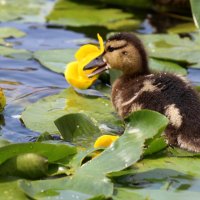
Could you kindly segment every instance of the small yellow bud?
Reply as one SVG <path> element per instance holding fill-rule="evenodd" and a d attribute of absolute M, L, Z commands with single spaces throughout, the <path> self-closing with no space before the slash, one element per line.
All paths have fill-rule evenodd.
<path fill-rule="evenodd" d="M 0 88 L 0 112 L 2 112 L 6 104 L 6 97 L 5 96 L 2 88 Z"/>
<path fill-rule="evenodd" d="M 102 135 L 104 136 L 100 136 L 99 139 L 98 137 L 94 144 L 94 148 L 98 148 L 100 147 L 105 148 L 110 146 L 113 142 L 119 138 L 119 136 L 107 135 Z"/>

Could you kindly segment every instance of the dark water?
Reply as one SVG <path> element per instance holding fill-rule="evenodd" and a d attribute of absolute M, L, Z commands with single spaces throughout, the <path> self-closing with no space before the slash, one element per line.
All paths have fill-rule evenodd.
<path fill-rule="evenodd" d="M 68 86 L 63 76 L 60 74 L 55 73 L 43 67 L 35 60 L 18 60 L 4 57 L 0 57 L 0 87 L 4 88 L 5 93 L 7 97 L 7 105 L 4 112 L 0 117 L 0 134 L 2 137 L 14 142 L 24 142 L 32 140 L 39 135 L 39 133 L 33 132 L 25 128 L 23 124 L 20 120 L 20 115 L 27 105 L 37 101 L 39 99 L 46 96 L 55 94 Z M 9 39 L 6 41 L 14 43 L 14 48 L 26 49 L 31 51 L 53 49 L 59 49 L 71 47 L 78 48 L 78 44 L 70 42 L 74 39 L 89 39 L 85 34 L 63 29 L 54 28 L 52 27 L 47 28 L 46 25 L 38 24 L 22 24 L 15 22 L 1 23 L 0 26 L 7 26 L 15 27 L 27 33 L 26 37 L 14 39 Z M 195 85 L 200 85 L 200 70 L 190 69 L 188 77 Z M 150 30 L 149 24 L 147 22 L 146 29 Z M 96 28 L 94 32 L 97 32 Z"/>

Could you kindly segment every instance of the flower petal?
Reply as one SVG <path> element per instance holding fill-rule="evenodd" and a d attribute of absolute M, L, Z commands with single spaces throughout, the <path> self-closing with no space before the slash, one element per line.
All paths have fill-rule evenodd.
<path fill-rule="evenodd" d="M 69 84 L 77 88 L 82 89 L 87 89 L 97 78 L 98 77 L 88 78 L 86 72 L 82 70 L 80 74 L 79 71 L 79 65 L 78 61 L 75 61 L 70 63 L 67 66 L 64 74 L 66 79 Z M 89 73 L 88 71 L 87 73 Z"/>
<path fill-rule="evenodd" d="M 102 38 L 98 33 L 97 36 L 100 46 L 100 56 L 104 51 L 104 43 Z"/>
<path fill-rule="evenodd" d="M 96 45 L 87 44 L 82 46 L 81 46 L 77 52 L 76 51 L 75 58 L 79 61 L 80 61 L 85 58 L 85 55 L 86 57 L 89 53 L 93 52 L 97 52 L 99 51 L 98 47 L 94 46 Z"/>
<path fill-rule="evenodd" d="M 91 74 L 94 69 L 84 71 L 83 69 L 86 65 L 104 52 L 104 45 L 102 37 L 98 34 L 97 35 L 98 39 L 100 48 L 99 48 L 94 45 L 90 44 L 84 45 L 76 52 L 75 57 L 77 60 L 77 61 L 69 63 L 65 71 L 65 77 L 68 82 L 73 86 L 80 89 L 85 89 L 89 87 L 98 77 L 98 75 L 95 76 L 89 79 L 87 75 Z"/>

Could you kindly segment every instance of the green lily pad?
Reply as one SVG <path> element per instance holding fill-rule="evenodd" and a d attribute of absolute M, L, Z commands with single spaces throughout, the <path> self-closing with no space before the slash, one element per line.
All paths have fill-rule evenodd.
<path fill-rule="evenodd" d="M 8 1 L 2 1 L 2 3 L 0 5 L 0 11 L 1 9 L 0 16 L 0 21 L 4 22 L 7 21 L 16 20 L 20 20 L 22 19 L 30 22 L 43 21 L 44 21 L 44 18 L 48 11 L 51 9 L 53 2 L 49 1 L 41 0 L 23 0 L 23 4 L 20 0 L 10 0 Z"/>
<path fill-rule="evenodd" d="M 27 51 L 29 50 L 19 49 L 14 49 L 9 47 L 1 46 L 0 47 L 0 55 L 3 56 L 17 59 L 21 59 L 26 60 L 31 58 L 32 56 L 31 52 Z"/>
<path fill-rule="evenodd" d="M 100 129 L 96 126 L 95 126 L 93 122 L 90 118 L 85 115 L 81 113 L 73 113 L 61 117 L 57 119 L 56 118 L 55 124 L 60 132 L 62 136 L 66 141 L 75 143 L 80 146 L 84 146 L 87 147 L 89 142 L 94 142 L 94 140 L 101 135 Z"/>
<path fill-rule="evenodd" d="M 186 158 L 170 157 L 165 157 L 161 158 L 149 159 L 145 159 L 133 166 L 139 169 L 135 171 L 137 172 L 141 172 L 139 173 L 147 171 L 157 168 L 162 169 L 168 169 L 175 170 L 182 173 L 196 177 L 200 177 L 200 172 L 198 169 L 200 164 L 200 160 L 199 158 L 191 157 Z M 191 167 L 188 167 L 189 166 Z"/>
<path fill-rule="evenodd" d="M 31 179 L 36 179 L 41 178 L 46 176 L 48 172 L 48 161 L 46 158 L 34 153 L 24 153 L 26 154 L 21 154 L 17 156 L 15 156 L 7 160 L 3 163 L 0 166 L 0 176 L 13 176 Z"/>
<path fill-rule="evenodd" d="M 28 51 L 23 49 L 14 49 L 10 47 L 2 46 L 0 46 L 0 55 L 2 56 L 9 57 L 17 59 L 30 59 L 32 57 L 31 52 Z M 22 37 L 26 35 L 25 33 L 15 28 L 9 27 L 0 27 L 0 43 L 4 45 L 6 45 L 6 43 L 3 39 L 12 37 L 19 38 L 17 37 Z"/>
<path fill-rule="evenodd" d="M 142 200 L 146 200 L 146 198 L 141 195 L 140 195 L 133 191 L 132 190 L 130 191 L 127 189 L 119 188 L 115 190 L 115 195 L 113 195 L 113 200 L 122 200 L 133 199 Z"/>
<path fill-rule="evenodd" d="M 0 155 L 0 164 L 1 164 L 7 160 L 15 156 L 17 156 L 21 154 L 31 153 L 35 153 L 47 158 L 49 162 L 54 162 L 59 160 L 65 157 L 74 155 L 76 152 L 76 148 L 72 146 L 70 146 L 63 144 L 53 144 L 34 142 L 36 143 L 28 143 L 10 144 L 6 146 L 1 147 L 0 150 L 1 154 Z"/>
<path fill-rule="evenodd" d="M 197 28 L 196 28 L 194 23 L 190 22 L 188 23 L 179 24 L 168 29 L 167 28 L 167 32 L 171 34 L 175 34 L 186 33 L 193 32 L 197 31 Z"/>
<path fill-rule="evenodd" d="M 172 62 L 164 60 L 152 58 L 150 58 L 150 64 L 149 62 L 150 67 L 149 65 L 151 71 L 154 72 L 166 72 L 178 74 L 183 75 L 187 75 L 187 70 L 179 65 L 179 64 Z"/>
<path fill-rule="evenodd" d="M 54 123 L 55 120 L 64 115 L 72 113 L 83 113 L 91 119 L 95 126 L 99 127 L 103 131 L 109 129 L 116 129 L 123 130 L 123 126 L 121 121 L 115 116 L 110 100 L 102 98 L 89 97 L 80 95 L 75 92 L 72 88 L 68 88 L 59 94 L 47 97 L 46 97 L 31 105 L 27 107 L 25 111 L 22 114 L 22 118 L 27 128 L 41 133 L 46 132 L 53 134 L 58 134 L 59 132 Z"/>
<path fill-rule="evenodd" d="M 200 56 L 199 58 L 200 47 L 199 43 L 200 39 L 200 33 L 199 35 L 198 33 L 194 35 L 194 41 L 193 41 L 188 38 L 180 38 L 178 35 L 174 34 L 159 34 L 140 36 L 143 41 L 144 42 L 147 49 L 150 57 L 153 58 L 162 59 L 171 61 L 176 62 L 182 62 L 187 64 L 191 67 L 193 67 L 200 68 Z"/>
<path fill-rule="evenodd" d="M 55 198 L 61 196 L 63 191 L 76 191 L 84 194 L 96 196 L 103 195 L 107 197 L 113 194 L 114 185 L 107 176 L 107 174 L 113 172 L 125 169 L 135 163 L 139 160 L 143 152 L 143 147 L 145 140 L 153 137 L 159 134 L 164 130 L 168 123 L 167 118 L 159 113 L 147 110 L 143 110 L 134 113 L 129 117 L 126 129 L 124 134 L 109 147 L 105 150 L 101 154 L 90 161 L 81 166 L 76 168 L 74 174 L 69 179 L 68 177 L 61 179 L 54 179 L 52 182 L 52 186 L 49 185 L 49 180 L 31 182 L 25 181 L 19 183 L 23 191 L 30 197 L 35 198 L 39 196 L 43 193 L 48 197 L 48 191 L 54 192 Z"/>
<path fill-rule="evenodd" d="M 66 0 L 60 0 L 55 4 L 54 8 L 50 14 L 46 17 L 48 22 L 56 24 L 79 27 L 80 26 L 104 26 L 113 28 L 121 26 L 120 24 L 119 26 L 120 21 L 123 20 L 128 19 L 133 17 L 133 14 L 130 13 L 126 13 L 119 9 L 107 8 L 102 7 L 89 4 L 85 4 L 81 2 L 78 2 Z M 129 19 L 128 24 L 129 26 L 131 22 L 135 27 L 136 22 L 134 19 L 132 23 Z M 126 26 L 126 24 L 123 25 Z"/>
<path fill-rule="evenodd" d="M 187 200 L 191 198 L 194 200 L 198 200 L 199 198 L 199 192 L 195 192 L 191 191 L 190 192 L 186 191 L 169 191 L 161 189 L 162 190 L 148 189 L 133 189 L 119 188 L 116 190 L 116 194 L 113 198 L 114 200 L 118 200 L 120 196 L 122 200 L 123 199 L 130 199 L 127 197 L 131 197 L 131 195 L 135 196 L 136 194 L 139 195 L 139 199 L 144 199 L 161 200 L 175 199 L 178 200 Z"/>
<path fill-rule="evenodd" d="M 15 38 L 22 37 L 26 35 L 25 33 L 15 28 L 11 27 L 0 27 L 0 38 L 4 38 L 15 37 Z"/>
<path fill-rule="evenodd" d="M 75 49 L 67 49 L 61 50 L 61 49 L 59 50 L 49 50 L 37 51 L 33 54 L 34 58 L 38 60 L 42 65 L 48 68 L 53 71 L 57 72 L 58 73 L 64 73 L 67 63 L 71 62 L 71 61 L 75 60 L 74 55 L 77 50 Z"/>
<path fill-rule="evenodd" d="M 193 16 L 194 22 L 197 28 L 200 29 L 200 13 L 199 9 L 200 5 L 200 2 L 195 0 L 190 0 L 192 12 Z"/>
<path fill-rule="evenodd" d="M 38 199 L 50 200 L 54 200 L 56 198 L 68 200 L 74 200 L 78 199 L 83 200 L 105 200 L 105 198 L 100 196 L 94 197 L 93 195 L 87 194 L 77 191 L 72 190 L 68 188 L 67 183 L 68 185 L 69 178 L 67 177 L 63 178 L 47 180 L 42 180 L 31 182 L 25 180 L 19 181 L 19 185 L 22 190 L 30 197 Z"/>
<path fill-rule="evenodd" d="M 136 163 L 132 166 L 132 169 L 125 171 L 120 175 L 120 174 L 113 175 L 116 176 L 123 176 L 123 183 L 129 184 L 130 183 L 134 181 L 132 180 L 138 181 L 137 178 L 141 181 L 141 178 L 147 180 L 158 179 L 162 180 L 165 178 L 172 177 L 187 177 L 188 179 L 199 178 L 200 178 L 200 174 L 199 169 L 200 160 L 199 157 L 152 157 L 148 157 Z"/>
<path fill-rule="evenodd" d="M 1 176 L 0 183 L 0 187 L 1 199 L 14 200 L 27 200 L 29 199 L 21 190 L 18 186 L 18 180 L 17 180 L 13 178 L 2 178 Z"/>

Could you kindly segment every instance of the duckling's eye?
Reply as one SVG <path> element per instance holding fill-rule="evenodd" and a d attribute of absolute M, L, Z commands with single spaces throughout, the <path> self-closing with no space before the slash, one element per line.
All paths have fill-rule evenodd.
<path fill-rule="evenodd" d="M 112 52 L 116 49 L 110 46 L 108 46 L 107 50 L 108 52 Z"/>
<path fill-rule="evenodd" d="M 127 51 L 123 51 L 122 53 L 123 55 L 127 55 L 129 53 Z"/>

